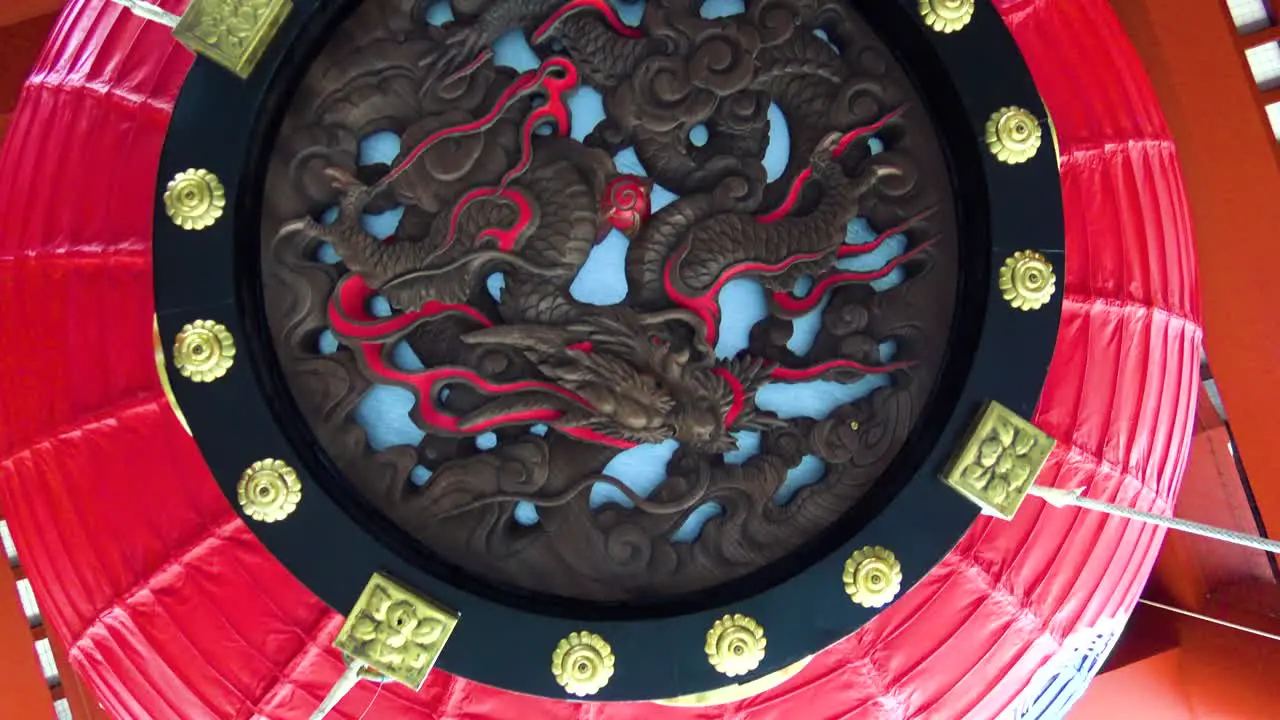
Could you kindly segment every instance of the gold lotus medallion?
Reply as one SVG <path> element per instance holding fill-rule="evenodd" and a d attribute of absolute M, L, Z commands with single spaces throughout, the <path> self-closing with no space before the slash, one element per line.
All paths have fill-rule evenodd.
<path fill-rule="evenodd" d="M 179 173 L 168 183 L 163 198 L 167 215 L 178 226 L 186 230 L 202 230 L 213 225 L 223 215 L 226 204 L 226 196 L 224 187 L 218 177 L 211 172 L 201 169 L 189 169 Z"/>
<path fill-rule="evenodd" d="M 201 319 L 185 325 L 176 337 L 173 351 L 175 366 L 181 375 L 197 383 L 208 383 L 225 376 L 234 363 L 236 352 L 235 341 L 225 325 L 214 321 Z"/>
<path fill-rule="evenodd" d="M 902 568 L 894 553 L 885 548 L 877 546 L 867 546 L 851 554 L 844 567 L 843 580 L 845 591 L 854 603 L 867 608 L 877 608 L 882 607 L 894 599 L 901 589 L 903 578 Z"/>
<path fill-rule="evenodd" d="M 296 471 L 282 460 L 268 458 L 254 463 L 243 472 L 237 486 L 237 499 L 245 514 L 258 521 L 270 523 L 285 519 L 295 510 L 301 499 L 302 487 Z"/>
<path fill-rule="evenodd" d="M 1056 275 L 1052 265 L 1044 255 L 1030 250 L 1021 250 L 1009 257 L 999 271 L 998 286 L 1003 297 L 1013 308 L 1028 311 L 1037 310 L 1049 303 L 1056 290 Z"/>
<path fill-rule="evenodd" d="M 1035 156 L 1042 143 L 1043 130 L 1038 119 L 1027 110 L 1013 106 L 1006 106 L 992 114 L 986 125 L 986 140 L 989 151 L 1001 162 L 1011 164 L 1024 163 Z"/>
<path fill-rule="evenodd" d="M 727 614 L 716 621 L 706 636 L 705 650 L 708 660 L 717 671 L 729 677 L 734 677 L 747 674 L 758 668 L 765 656 L 767 640 L 763 629 L 757 621 L 742 614 Z"/>
<path fill-rule="evenodd" d="M 975 11 L 975 0 L 919 0 L 918 8 L 921 16 L 926 24 L 934 30 L 943 33 L 953 33 L 965 28 L 971 21 Z"/>
<path fill-rule="evenodd" d="M 551 669 L 556 681 L 569 694 L 580 697 L 593 695 L 606 686 L 614 673 L 616 662 L 611 646 L 599 635 L 585 631 L 578 631 L 570 634 L 559 642 L 552 655 Z"/>

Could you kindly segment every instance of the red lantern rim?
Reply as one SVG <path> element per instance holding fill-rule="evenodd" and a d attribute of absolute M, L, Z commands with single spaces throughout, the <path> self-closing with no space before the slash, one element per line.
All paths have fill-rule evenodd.
<path fill-rule="evenodd" d="M 120 717 L 307 717 L 341 670 L 341 657 L 328 646 L 342 619 L 302 587 L 261 547 L 222 497 L 189 436 L 171 412 L 158 380 L 151 350 L 151 196 L 169 113 L 191 59 L 166 31 L 97 0 L 80 0 L 67 6 L 29 82 L 0 157 L 0 176 L 22 180 L 0 184 L 0 243 L 4 248 L 0 336 L 11 340 L 0 377 L 8 423 L 0 448 L 4 508 L 49 621 L 67 642 L 72 662 L 108 710 Z M 1036 3 L 996 2 L 1025 56 L 1057 125 L 1070 256 L 1057 349 L 1033 422 L 1060 441 L 1040 481 L 1060 487 L 1086 487 L 1090 497 L 1168 512 L 1178 487 L 1192 429 L 1201 332 L 1190 224 L 1173 144 L 1142 66 L 1105 0 L 1064 0 Z M 384 687 L 367 717 L 556 717 L 630 718 L 994 716 L 1008 707 L 1071 632 L 1128 615 L 1154 561 L 1161 530 L 1029 501 L 1012 523 L 982 518 L 943 562 L 871 624 L 819 655 L 793 679 L 750 700 L 704 709 L 566 703 L 526 698 L 437 672 L 421 692 Z M 373 687 L 357 689 L 339 708 L 338 717 L 357 717 L 373 698 Z"/>

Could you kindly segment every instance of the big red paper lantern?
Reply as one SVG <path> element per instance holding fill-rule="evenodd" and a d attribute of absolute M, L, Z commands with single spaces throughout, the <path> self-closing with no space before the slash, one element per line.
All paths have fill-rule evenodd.
<path fill-rule="evenodd" d="M 342 669 L 341 659 L 329 645 L 343 619 L 304 588 L 260 545 L 219 492 L 191 438 L 173 415 L 157 378 L 152 336 L 152 202 L 159 153 L 174 99 L 192 60 L 165 29 L 98 0 L 69 3 L 28 83 L 0 157 L 0 336 L 9 342 L 0 369 L 5 431 L 0 437 L 3 506 L 50 624 L 65 638 L 73 665 L 113 715 L 132 718 L 307 717 Z M 1021 48 L 1054 119 L 1060 151 L 1068 251 L 1061 325 L 1048 380 L 1032 421 L 1059 441 L 1040 482 L 1061 487 L 1086 486 L 1091 497 L 1167 513 L 1177 492 L 1193 419 L 1201 336 L 1190 225 L 1173 144 L 1141 65 L 1105 0 L 996 1 Z M 513 695 L 436 671 L 419 694 L 400 687 L 360 687 L 339 706 L 337 716 L 473 718 L 704 718 L 991 717 L 1006 709 L 1073 632 L 1125 617 L 1133 608 L 1163 535 L 1157 528 L 1029 501 L 1011 523 L 983 518 L 930 574 L 863 629 L 819 655 L 794 679 L 746 701 L 701 710 L 637 704 L 573 704 Z"/>

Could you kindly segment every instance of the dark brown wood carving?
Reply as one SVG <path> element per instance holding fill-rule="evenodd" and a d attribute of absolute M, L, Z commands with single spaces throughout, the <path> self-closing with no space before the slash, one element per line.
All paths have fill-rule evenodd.
<path fill-rule="evenodd" d="M 709 588 L 782 559 L 856 504 L 900 450 L 935 382 L 952 319 L 958 251 L 950 184 L 938 139 L 920 100 L 886 47 L 846 3 L 820 0 L 748 0 L 743 13 L 708 19 L 694 0 L 650 0 L 636 26 L 627 25 L 607 0 L 454 0 L 455 22 L 430 26 L 425 5 L 404 0 L 368 0 L 343 24 L 297 90 L 271 156 L 262 222 L 264 287 L 271 329 L 291 390 L 329 456 L 374 506 L 440 557 L 486 580 L 532 591 L 594 601 L 650 599 Z M 781 417 L 755 402 L 763 386 L 818 381 L 852 383 L 874 374 L 889 383 L 821 418 Z M 413 422 L 426 434 L 420 443 L 374 450 L 353 413 L 373 384 L 391 384 L 414 392 Z M 595 246 L 614 230 L 627 236 L 625 301 L 600 306 L 578 300 L 569 289 Z M 752 328 L 747 348 L 731 357 L 717 357 L 721 288 L 739 278 L 761 283 L 770 312 Z M 602 472 L 612 458 L 638 444 L 678 441 L 663 481 L 647 497 Z M 571 137 L 570 98 L 583 86 L 601 94 L 605 116 L 581 142 Z M 525 73 L 494 63 L 493 43 L 513 28 L 522 30 L 539 63 Z M 765 171 L 771 105 L 787 119 L 790 157 L 780 174 Z M 394 162 L 359 164 L 360 140 L 384 130 L 402 137 Z M 823 478 L 780 502 L 777 491 L 807 455 L 826 464 Z M 788 349 L 796 318 L 820 311 L 821 330 L 803 355 Z M 847 262 L 905 236 L 905 249 L 875 269 L 849 269 Z M 383 240 L 366 231 L 362 215 L 405 209 L 394 235 Z M 724 461 L 742 432 L 760 433 L 760 451 L 742 462 Z M 713 502 L 720 509 L 695 538 L 675 537 L 693 513 Z M 647 173 L 620 173 L 613 156 L 630 148 Z M 628 499 L 592 507 L 588 496 L 601 483 Z M 864 221 L 878 238 L 852 243 L 852 224 Z M 393 349 L 405 341 L 422 366 L 407 367 Z M 903 281 L 881 292 L 871 286 L 896 270 Z M 516 521 L 522 502 L 537 509 L 537 523 Z M 409 479 L 419 464 L 432 472 L 425 485 Z M 679 197 L 655 208 L 655 187 Z M 330 245 L 342 261 L 328 264 L 317 253 Z M 485 287 L 496 272 L 506 280 L 500 294 Z M 475 437 L 491 433 L 497 444 L 482 451 Z M 320 348 L 326 331 L 338 340 L 337 350 Z"/>

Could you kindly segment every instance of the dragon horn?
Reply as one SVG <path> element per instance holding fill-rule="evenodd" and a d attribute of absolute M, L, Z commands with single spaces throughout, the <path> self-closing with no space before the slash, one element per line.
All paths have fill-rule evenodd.
<path fill-rule="evenodd" d="M 512 425 L 526 425 L 532 423 L 527 418 L 528 411 L 543 410 L 550 411 L 560 414 L 555 423 L 563 427 L 566 416 L 573 414 L 575 407 L 568 401 L 553 392 L 536 390 L 498 396 L 459 418 L 458 425 L 464 432 L 474 432 Z"/>
<path fill-rule="evenodd" d="M 563 329 L 542 326 L 524 325 L 506 325 L 477 330 L 462 335 L 460 340 L 469 345 L 504 345 L 516 348 L 546 350 L 560 349 L 573 340 L 572 336 Z"/>

